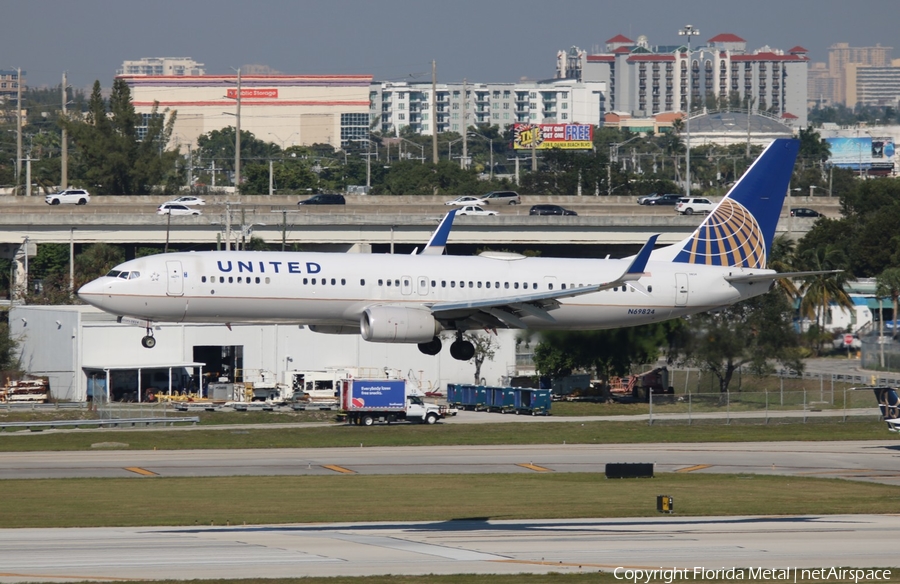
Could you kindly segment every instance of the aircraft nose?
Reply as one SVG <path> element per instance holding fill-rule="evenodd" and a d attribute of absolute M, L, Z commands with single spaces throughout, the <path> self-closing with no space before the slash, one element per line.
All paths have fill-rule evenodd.
<path fill-rule="evenodd" d="M 93 306 L 103 309 L 104 300 L 105 296 L 104 293 L 107 286 L 101 279 L 96 279 L 84 285 L 78 290 L 77 295 L 82 301 Z"/>

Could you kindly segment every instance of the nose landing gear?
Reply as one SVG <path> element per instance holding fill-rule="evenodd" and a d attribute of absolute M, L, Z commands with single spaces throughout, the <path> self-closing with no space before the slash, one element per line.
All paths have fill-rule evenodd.
<path fill-rule="evenodd" d="M 146 328 L 147 335 L 142 338 L 141 343 L 143 347 L 150 349 L 154 348 L 156 345 L 156 340 L 153 335 L 152 327 L 148 325 Z"/>
<path fill-rule="evenodd" d="M 420 343 L 417 345 L 420 351 L 425 354 L 433 356 L 439 354 L 441 350 L 442 346 L 442 342 L 439 337 L 435 336 L 431 341 L 424 343 Z"/>

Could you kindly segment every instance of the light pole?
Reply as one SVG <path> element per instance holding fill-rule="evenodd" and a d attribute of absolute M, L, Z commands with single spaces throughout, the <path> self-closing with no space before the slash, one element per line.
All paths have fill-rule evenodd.
<path fill-rule="evenodd" d="M 416 143 L 404 138 L 400 137 L 399 138 L 402 142 L 406 142 L 413 145 L 418 147 L 419 148 L 421 152 L 420 157 L 421 162 L 424 164 L 425 160 L 424 153 L 424 146 Z"/>
<path fill-rule="evenodd" d="M 448 160 L 452 162 L 452 145 L 463 140 L 460 137 L 459 139 L 453 140 L 449 142 L 448 143 Z"/>
<path fill-rule="evenodd" d="M 287 138 L 283 139 L 282 140 L 279 136 L 272 132 L 269 132 L 268 135 L 270 135 L 274 137 L 280 142 L 282 147 L 282 151 L 286 150 L 285 149 L 285 144 L 289 139 L 298 134 L 298 132 L 294 132 L 290 134 Z"/>
<path fill-rule="evenodd" d="M 692 64 L 691 37 L 701 34 L 692 25 L 688 24 L 678 32 L 679 36 L 687 36 L 688 50 L 688 59 L 687 74 L 688 78 L 687 89 L 686 138 L 686 196 L 691 197 L 690 151 L 690 118 L 692 91 Z"/>
<path fill-rule="evenodd" d="M 489 140 L 490 158 L 490 180 L 493 180 L 493 169 L 494 165 L 493 158 L 493 140 L 480 134 L 474 133 L 468 133 L 469 136 Z"/>

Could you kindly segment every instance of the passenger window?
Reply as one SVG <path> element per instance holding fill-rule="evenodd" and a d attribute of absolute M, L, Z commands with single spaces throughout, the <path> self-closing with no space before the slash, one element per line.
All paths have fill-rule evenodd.
<path fill-rule="evenodd" d="M 450 286 L 451 288 L 455 288 L 455 281 L 450 281 Z"/>
<path fill-rule="evenodd" d="M 397 279 L 394 281 L 394 285 L 398 287 L 400 286 L 400 282 L 399 279 Z"/>
<path fill-rule="evenodd" d="M 316 284 L 317 280 L 316 278 L 312 278 L 311 280 L 311 284 L 314 285 Z"/>
<path fill-rule="evenodd" d="M 432 288 L 436 287 L 436 281 L 432 280 L 430 283 L 430 284 Z"/>
<path fill-rule="evenodd" d="M 519 288 L 519 283 L 517 282 L 514 283 L 514 288 L 517 289 Z"/>
<path fill-rule="evenodd" d="M 336 285 L 336 279 L 332 278 L 331 280 L 331 284 L 334 285 Z"/>
<path fill-rule="evenodd" d="M 566 290 L 566 285 L 564 282 L 561 286 L 562 291 L 563 290 Z"/>
<path fill-rule="evenodd" d="M 240 277 L 237 277 L 237 283 L 242 283 L 242 277 L 238 276 Z"/>
<path fill-rule="evenodd" d="M 378 281 L 378 286 L 383 286 L 383 281 L 384 280 L 380 279 Z"/>
<path fill-rule="evenodd" d="M 208 280 L 207 279 L 206 276 L 202 276 L 201 278 L 201 282 L 204 283 Z"/>
<path fill-rule="evenodd" d="M 308 278 L 303 278 L 302 282 L 304 286 L 308 284 Z"/>
<path fill-rule="evenodd" d="M 342 278 L 341 281 L 341 286 L 346 285 L 346 280 Z"/>
<path fill-rule="evenodd" d="M 441 285 L 444 289 L 445 287 L 446 289 L 447 283 L 446 281 L 442 281 L 441 284 Z"/>
<path fill-rule="evenodd" d="M 648 293 L 652 293 L 653 289 L 652 290 L 652 285 L 648 285 L 647 288 Z"/>
<path fill-rule="evenodd" d="M 549 290 L 553 290 L 553 285 L 554 284 L 550 283 L 549 282 L 548 287 Z"/>
<path fill-rule="evenodd" d="M 480 282 L 477 282 L 477 288 L 482 288 L 482 282 L 478 281 Z"/>
<path fill-rule="evenodd" d="M 410 285 L 410 281 L 408 280 L 404 280 L 403 283 L 404 286 L 408 286 Z"/>
<path fill-rule="evenodd" d="M 509 282 L 505 282 L 504 284 L 504 288 L 507 289 L 509 288 Z"/>
<path fill-rule="evenodd" d="M 495 282 L 495 287 L 499 289 L 500 288 L 500 284 L 499 282 Z"/>
<path fill-rule="evenodd" d="M 268 284 L 270 283 L 270 278 L 268 277 L 265 278 L 265 283 Z"/>
<path fill-rule="evenodd" d="M 360 280 L 360 285 L 363 286 L 365 285 L 365 280 L 363 279 Z"/>
<path fill-rule="evenodd" d="M 261 278 L 257 277 L 256 276 L 255 281 L 258 285 L 260 283 L 260 279 Z"/>
<path fill-rule="evenodd" d="M 491 283 L 489 282 L 484 283 L 486 284 L 486 288 L 491 288 Z"/>
<path fill-rule="evenodd" d="M 538 287 L 537 283 L 532 283 L 532 289 L 537 290 L 538 288 Z"/>
<path fill-rule="evenodd" d="M 392 285 L 392 281 L 391 280 L 387 280 L 386 284 L 389 288 Z"/>
<path fill-rule="evenodd" d="M 473 288 L 474 286 L 473 287 L 473 282 L 471 281 L 469 281 L 469 288 Z"/>

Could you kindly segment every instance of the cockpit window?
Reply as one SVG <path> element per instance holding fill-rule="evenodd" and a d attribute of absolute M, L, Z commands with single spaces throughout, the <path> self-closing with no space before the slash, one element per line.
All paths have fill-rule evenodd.
<path fill-rule="evenodd" d="M 136 279 L 140 277 L 140 272 L 136 271 L 131 271 L 129 274 L 128 279 Z"/>
<path fill-rule="evenodd" d="M 105 275 L 108 277 L 116 278 L 117 276 L 118 278 L 121 273 L 122 272 L 115 270 L 111 270 Z"/>
<path fill-rule="evenodd" d="M 129 277 L 129 272 L 120 272 L 118 276 L 118 278 L 123 279 L 128 279 Z"/>

